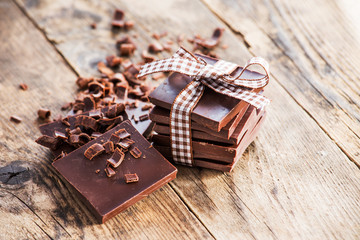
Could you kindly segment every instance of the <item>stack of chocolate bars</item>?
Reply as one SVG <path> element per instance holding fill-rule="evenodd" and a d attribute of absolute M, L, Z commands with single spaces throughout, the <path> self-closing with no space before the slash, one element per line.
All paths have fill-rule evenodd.
<path fill-rule="evenodd" d="M 236 163 L 241 157 L 243 153 L 256 136 L 266 116 L 266 109 L 257 109 L 248 103 L 216 92 L 211 89 L 206 87 L 203 95 L 194 109 L 191 115 L 191 120 L 193 155 L 193 162 L 195 166 L 229 172 L 233 169 Z M 172 73 L 166 80 L 149 95 L 149 99 L 155 106 L 150 113 L 150 118 L 155 124 L 154 129 L 154 133 L 151 138 L 153 142 L 153 146 L 163 154 L 167 159 L 172 160 L 172 156 L 170 134 L 170 111 L 173 101 L 180 92 L 192 79 L 184 74 L 176 73 Z M 258 79 L 264 77 L 264 75 L 246 69 L 242 76 L 247 79 Z M 209 64 L 213 64 L 218 60 L 204 56 L 200 56 Z M 235 76 L 239 75 L 242 69 L 239 68 L 230 75 Z M 252 89 L 257 93 L 262 93 L 263 89 Z"/>

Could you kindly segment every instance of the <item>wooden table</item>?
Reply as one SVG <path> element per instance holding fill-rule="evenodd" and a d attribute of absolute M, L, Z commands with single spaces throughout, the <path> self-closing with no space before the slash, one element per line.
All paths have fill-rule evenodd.
<path fill-rule="evenodd" d="M 126 1 L 108 0 L 104 1 L 0 0 L 0 127 L 0 239 L 230 239 L 359 239 L 360 235 L 360 77 L 360 2 L 355 0 L 312 0 L 295 1 L 279 0 L 229 1 L 216 0 Z M 104 224 L 97 224 L 93 216 L 81 203 L 67 183 L 50 165 L 52 159 L 49 151 L 33 142 L 40 135 L 36 110 L 43 107 L 53 109 L 53 117 L 61 113 L 60 106 L 74 98 L 76 91 L 75 81 L 78 75 L 87 76 L 97 75 L 96 62 L 115 52 L 115 41 L 125 33 L 111 33 L 109 24 L 115 7 L 126 11 L 126 18 L 136 21 L 136 26 L 129 34 L 136 34 L 137 51 L 134 59 L 140 60 L 141 50 L 154 40 L 151 36 L 154 32 L 168 31 L 168 40 L 182 34 L 189 38 L 196 34 L 209 37 L 216 26 L 226 28 L 221 44 L 229 45 L 227 49 L 217 48 L 216 52 L 223 59 L 243 64 L 252 56 L 264 56 L 271 64 L 271 81 L 264 94 L 273 100 L 268 109 L 268 118 L 257 138 L 250 146 L 232 173 L 179 166 L 178 178 Z M 19 125 L 9 121 L 10 115 L 19 115 L 23 120 Z M 25 92 L 19 89 L 19 83 L 26 83 L 30 88 Z M 97 29 L 92 30 L 89 25 L 97 22 Z M 157 58 L 170 56 L 165 52 Z"/>

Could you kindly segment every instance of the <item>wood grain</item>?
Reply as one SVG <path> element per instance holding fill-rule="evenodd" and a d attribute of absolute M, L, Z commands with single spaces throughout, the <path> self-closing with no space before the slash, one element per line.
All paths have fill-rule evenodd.
<path fill-rule="evenodd" d="M 0 123 L 0 190 L 0 239 L 112 239 L 116 238 L 135 239 L 161 238 L 176 239 L 182 238 L 195 239 L 209 239 L 213 238 L 208 232 L 186 207 L 171 187 L 167 185 L 150 196 L 129 208 L 105 224 L 97 224 L 94 217 L 79 201 L 74 192 L 62 177 L 58 175 L 51 165 L 51 155 L 48 150 L 38 145 L 33 141 L 40 135 L 36 112 L 39 107 L 46 107 L 54 110 L 53 115 L 58 114 L 61 104 L 74 98 L 76 75 L 67 66 L 61 57 L 52 46 L 12 1 L 0 1 L 0 26 L 1 32 L 0 59 L 0 100 L 1 104 Z M 10 122 L 9 117 L 13 114 L 23 117 L 23 122 L 17 124 Z M 27 91 L 20 90 L 18 85 L 23 82 L 30 86 Z"/>
<path fill-rule="evenodd" d="M 270 60 L 272 73 L 274 77 L 298 103 L 338 145 L 350 159 L 360 166 L 360 126 L 359 122 L 360 98 L 359 77 L 357 65 L 360 61 L 359 54 L 360 44 L 358 40 L 359 31 L 358 19 L 347 16 L 346 5 L 342 3 L 347 1 L 302 1 L 292 2 L 275 0 L 271 1 L 252 1 L 250 5 L 242 1 L 230 1 L 204 0 L 205 4 L 217 15 L 230 26 L 233 31 L 241 33 L 241 37 L 250 45 L 249 50 L 252 54 L 263 56 Z"/>
<path fill-rule="evenodd" d="M 354 103 L 347 116 L 336 104 L 349 105 L 335 97 L 339 95 L 328 87 L 332 79 L 325 78 L 318 79 L 318 73 L 312 68 L 307 67 L 305 72 L 301 71 L 281 45 L 276 43 L 263 29 L 259 29 L 251 17 L 235 22 L 241 14 L 235 15 L 236 11 L 258 11 L 266 17 L 262 21 L 266 22 L 277 15 L 269 10 L 267 5 L 254 6 L 247 2 L 250 9 L 241 6 L 231 10 L 232 5 L 226 0 L 226 4 L 209 2 L 205 5 L 198 1 L 183 0 L 163 1 L 134 1 L 130 2 L 106 1 L 69 1 L 73 4 L 48 1 L 18 1 L 25 10 L 44 31 L 67 60 L 82 74 L 90 74 L 94 72 L 92 62 L 114 52 L 114 40 L 123 34 L 111 35 L 109 25 L 112 13 L 115 7 L 125 9 L 128 17 L 136 21 L 135 31 L 138 35 L 139 53 L 150 42 L 152 33 L 167 30 L 171 39 L 180 34 L 191 36 L 196 33 L 207 37 L 214 28 L 220 26 L 226 29 L 223 42 L 229 46 L 227 50 L 217 49 L 217 53 L 225 59 L 243 64 L 253 53 L 261 54 L 269 59 L 272 64 L 273 79 L 264 94 L 274 100 L 268 110 L 269 115 L 258 138 L 249 148 L 233 172 L 229 174 L 209 170 L 180 167 L 178 178 L 170 184 L 187 206 L 215 238 L 220 239 L 355 239 L 360 233 L 360 183 L 360 170 L 349 158 L 356 160 L 356 148 L 358 141 L 353 133 L 357 128 L 344 128 L 356 122 L 352 115 L 358 106 Z M 98 18 L 99 31 L 89 30 L 89 24 Z M 227 21 L 233 32 L 218 17 L 232 16 L 233 21 Z M 217 13 L 224 11 L 216 17 L 207 7 Z M 292 53 L 296 56 L 297 48 Z"/>

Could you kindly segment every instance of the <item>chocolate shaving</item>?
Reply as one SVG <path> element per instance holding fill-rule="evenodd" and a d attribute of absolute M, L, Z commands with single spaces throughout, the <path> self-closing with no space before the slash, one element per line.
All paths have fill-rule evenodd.
<path fill-rule="evenodd" d="M 216 28 L 214 31 L 212 36 L 211 39 L 207 39 L 197 38 L 194 39 L 194 43 L 202 47 L 207 49 L 211 49 L 215 47 L 219 43 L 221 38 L 223 34 L 224 29 L 220 28 Z"/>
<path fill-rule="evenodd" d="M 68 143 L 74 146 L 74 147 L 78 147 L 83 145 L 90 141 L 91 139 L 91 138 L 88 134 L 84 133 L 79 133 L 81 134 L 73 134 L 68 137 Z"/>
<path fill-rule="evenodd" d="M 61 122 L 65 125 L 69 127 L 72 125 L 69 123 L 69 121 L 68 117 L 64 117 L 66 118 L 61 119 Z"/>
<path fill-rule="evenodd" d="M 18 116 L 14 115 L 13 115 L 11 116 L 10 117 L 10 121 L 12 121 L 16 123 L 20 123 L 22 120 L 23 119 Z"/>
<path fill-rule="evenodd" d="M 128 94 L 128 86 L 125 86 L 120 83 L 116 85 L 116 88 L 115 93 L 118 98 L 119 99 L 125 101 L 127 100 Z"/>
<path fill-rule="evenodd" d="M 142 106 L 141 110 L 144 111 L 152 109 L 153 105 L 151 104 L 146 104 Z"/>
<path fill-rule="evenodd" d="M 68 138 L 66 134 L 67 133 L 65 133 L 55 130 L 54 132 L 54 136 L 57 138 L 65 140 Z"/>
<path fill-rule="evenodd" d="M 69 135 L 76 134 L 78 135 L 82 133 L 81 129 L 78 127 L 75 128 L 71 130 L 70 129 L 68 133 Z"/>
<path fill-rule="evenodd" d="M 129 137 L 132 135 L 126 131 L 126 130 L 122 128 L 115 132 L 115 136 L 116 135 L 120 137 L 120 139 L 124 139 Z"/>
<path fill-rule="evenodd" d="M 38 110 L 38 117 L 42 119 L 46 119 L 50 117 L 51 115 L 51 111 L 48 109 L 47 109 L 42 108 Z"/>
<path fill-rule="evenodd" d="M 94 109 L 95 109 L 95 102 L 93 98 L 89 97 L 85 97 L 83 101 L 84 105 L 84 108 L 83 109 L 85 112 L 90 111 Z"/>
<path fill-rule="evenodd" d="M 100 109 L 97 109 L 89 112 L 89 117 L 96 119 L 102 118 L 104 114 L 102 113 Z"/>
<path fill-rule="evenodd" d="M 100 171 L 100 169 L 97 169 L 95 172 L 97 175 Z"/>
<path fill-rule="evenodd" d="M 114 56 L 116 55 L 110 55 L 112 56 L 107 56 L 106 59 L 107 65 L 110 67 L 115 67 L 120 65 L 122 61 L 122 58 L 120 57 Z"/>
<path fill-rule="evenodd" d="M 89 82 L 93 80 L 93 78 L 90 78 L 78 77 L 77 81 L 76 82 L 76 83 L 80 89 L 86 89 L 88 86 Z"/>
<path fill-rule="evenodd" d="M 128 59 L 125 59 L 121 64 L 122 67 L 126 70 L 132 65 L 134 64 Z"/>
<path fill-rule="evenodd" d="M 120 45 L 120 55 L 123 56 L 128 56 L 133 54 L 136 48 L 136 46 L 132 43 L 125 43 Z"/>
<path fill-rule="evenodd" d="M 131 20 L 127 20 L 129 21 L 126 21 L 124 26 L 126 31 L 127 30 L 128 30 L 134 27 L 135 23 L 135 22 Z"/>
<path fill-rule="evenodd" d="M 114 143 L 112 141 L 108 141 L 104 143 L 103 146 L 105 148 L 105 152 L 107 153 L 111 153 L 114 152 Z"/>
<path fill-rule="evenodd" d="M 142 152 L 136 147 L 134 147 L 131 151 L 130 149 L 130 154 L 135 158 L 140 158 L 142 154 Z"/>
<path fill-rule="evenodd" d="M 104 147 L 100 144 L 98 143 L 96 143 L 92 145 L 84 152 L 84 156 L 90 160 L 91 160 L 95 157 L 99 155 L 104 151 L 105 151 Z"/>
<path fill-rule="evenodd" d="M 136 173 L 132 174 L 124 174 L 126 184 L 127 183 L 134 183 L 139 181 L 139 179 Z"/>
<path fill-rule="evenodd" d="M 81 102 L 78 102 L 74 104 L 73 107 L 74 112 L 83 111 L 85 106 L 85 104 Z"/>
<path fill-rule="evenodd" d="M 65 103 L 61 108 L 61 110 L 67 110 L 71 108 L 73 104 L 70 102 L 69 103 Z"/>
<path fill-rule="evenodd" d="M 91 129 L 95 131 L 97 130 L 97 121 L 91 117 L 82 115 L 75 117 L 75 127 L 82 126 L 88 129 Z"/>
<path fill-rule="evenodd" d="M 104 62 L 100 61 L 99 63 L 98 61 L 97 67 L 100 73 L 101 73 L 107 76 L 108 77 L 110 77 L 114 75 L 113 69 L 112 71 L 109 67 L 106 66 Z"/>
<path fill-rule="evenodd" d="M 139 116 L 139 120 L 142 121 L 148 120 L 149 119 L 149 115 L 148 114 L 144 114 L 144 115 Z"/>
<path fill-rule="evenodd" d="M 112 168 L 108 167 L 107 166 L 104 170 L 108 178 L 109 176 L 109 178 L 115 175 L 116 173 Z"/>
<path fill-rule="evenodd" d="M 107 126 L 111 125 L 115 123 L 115 124 L 119 123 L 123 121 L 123 116 L 119 115 L 121 116 L 117 116 L 116 118 L 108 119 L 99 119 L 97 120 L 98 124 L 102 125 L 103 126 Z"/>
<path fill-rule="evenodd" d="M 115 146 L 121 139 L 118 135 L 114 134 L 112 134 L 109 140 L 110 141 L 114 143 Z"/>
<path fill-rule="evenodd" d="M 122 139 L 118 144 L 118 146 L 119 146 L 123 149 L 128 149 L 131 145 L 135 143 L 134 141 L 128 138 L 124 138 L 126 139 Z"/>
<path fill-rule="evenodd" d="M 124 21 L 124 11 L 120 10 L 121 9 L 116 9 L 114 13 L 113 19 L 111 23 L 111 24 L 113 27 L 117 27 L 121 28 L 124 27 L 125 22 Z"/>
<path fill-rule="evenodd" d="M 37 143 L 45 147 L 49 148 L 53 150 L 56 150 L 58 146 L 59 142 L 60 141 L 56 138 L 45 135 L 43 135 L 34 141 Z"/>
<path fill-rule="evenodd" d="M 148 51 L 152 53 L 158 53 L 163 51 L 164 49 L 162 45 L 158 42 L 154 42 L 148 46 Z"/>
<path fill-rule="evenodd" d="M 113 118 L 117 116 L 121 113 L 124 112 L 125 108 L 125 105 L 123 103 L 119 103 L 119 104 L 114 105 L 110 107 L 106 113 L 105 112 L 106 117 L 111 118 Z"/>
<path fill-rule="evenodd" d="M 121 164 L 124 159 L 125 155 L 119 148 L 116 148 L 115 151 L 111 157 L 112 158 L 107 159 L 107 163 L 111 165 L 112 167 L 117 168 Z"/>
<path fill-rule="evenodd" d="M 143 59 L 145 63 L 147 63 L 155 61 L 155 57 L 154 57 L 150 55 L 149 54 L 146 50 L 144 50 L 141 55 L 141 56 Z"/>
<path fill-rule="evenodd" d="M 28 90 L 28 85 L 24 83 L 20 83 L 22 84 L 19 84 L 20 89 L 24 90 L 24 91 Z"/>

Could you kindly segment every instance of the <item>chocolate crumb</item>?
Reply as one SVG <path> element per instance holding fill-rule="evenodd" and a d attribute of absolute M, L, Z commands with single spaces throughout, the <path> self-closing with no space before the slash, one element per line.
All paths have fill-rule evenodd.
<path fill-rule="evenodd" d="M 38 110 L 38 117 L 41 119 L 46 119 L 50 117 L 51 115 L 51 111 L 48 109 L 42 108 Z"/>
<path fill-rule="evenodd" d="M 100 171 L 100 169 L 97 169 L 95 172 L 97 175 Z"/>
<path fill-rule="evenodd" d="M 24 90 L 24 91 L 28 90 L 28 85 L 24 83 L 20 83 L 22 84 L 19 84 L 20 89 Z"/>
<path fill-rule="evenodd" d="M 11 116 L 10 117 L 10 121 L 13 121 L 15 123 L 20 123 L 22 120 L 23 119 L 18 116 L 14 115 L 13 115 Z"/>
<path fill-rule="evenodd" d="M 97 24 L 95 23 L 93 23 L 90 25 L 91 29 L 96 29 L 97 28 Z"/>

